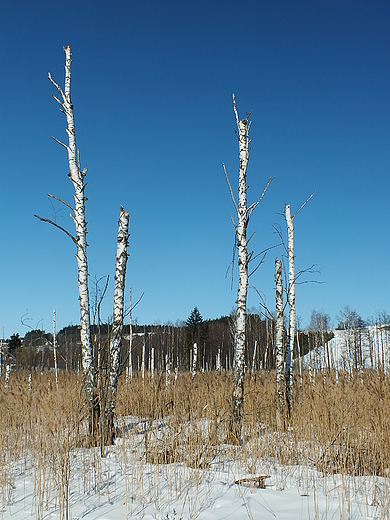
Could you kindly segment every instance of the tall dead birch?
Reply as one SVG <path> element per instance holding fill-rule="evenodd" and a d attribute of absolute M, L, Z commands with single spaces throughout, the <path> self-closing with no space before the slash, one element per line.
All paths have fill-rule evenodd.
<path fill-rule="evenodd" d="M 278 430 L 284 429 L 285 419 L 284 408 L 285 410 L 285 390 L 284 367 L 283 331 L 283 292 L 282 273 L 281 262 L 277 257 L 275 260 L 275 272 L 276 294 L 275 298 L 276 302 L 276 329 L 275 352 L 276 378 L 276 420 Z"/>
<path fill-rule="evenodd" d="M 233 417 L 232 428 L 232 434 L 237 440 L 241 433 L 241 418 L 244 399 L 245 346 L 246 338 L 246 311 L 248 280 L 248 266 L 253 253 L 248 254 L 247 227 L 252 213 L 263 197 L 272 179 L 270 179 L 260 198 L 248 207 L 246 194 L 248 187 L 246 183 L 247 168 L 249 157 L 249 147 L 250 143 L 249 134 L 251 123 L 249 119 L 251 114 L 247 114 L 245 119 L 240 119 L 236 108 L 235 97 L 233 93 L 233 108 L 236 119 L 239 148 L 239 170 L 238 193 L 238 206 L 235 199 L 224 163 L 223 167 L 237 215 L 237 224 L 232 220 L 235 230 L 235 248 L 238 252 L 238 267 L 239 273 L 238 280 L 236 322 L 234 341 L 234 357 L 233 366 L 234 378 L 232 396 Z"/>
<path fill-rule="evenodd" d="M 56 333 L 56 312 L 54 308 L 53 310 L 53 347 L 54 367 L 55 369 L 56 387 L 58 391 L 58 373 L 57 354 Z"/>
<path fill-rule="evenodd" d="M 113 321 L 111 331 L 109 353 L 110 357 L 109 366 L 108 407 L 107 414 L 108 423 L 107 436 L 106 441 L 112 443 L 114 438 L 114 433 L 113 420 L 115 408 L 118 381 L 120 366 L 120 353 L 122 341 L 124 310 L 124 302 L 125 280 L 128 255 L 128 237 L 129 215 L 121 205 L 118 226 L 115 279 L 114 296 Z"/>
<path fill-rule="evenodd" d="M 60 97 L 53 95 L 54 99 L 59 103 L 61 112 L 65 114 L 67 121 L 66 132 L 68 136 L 68 145 L 62 142 L 53 136 L 53 139 L 67 150 L 69 166 L 69 176 L 74 188 L 74 208 L 57 197 L 53 197 L 67 206 L 71 211 L 71 217 L 75 225 L 76 231 L 75 237 L 55 222 L 35 215 L 40 220 L 50 223 L 65 232 L 75 243 L 77 250 L 75 255 L 78 265 L 78 282 L 80 313 L 80 327 L 83 377 L 86 400 L 90 421 L 90 431 L 93 432 L 96 426 L 94 419 L 94 408 L 96 404 L 94 393 L 94 373 L 92 359 L 92 348 L 90 332 L 90 311 L 88 281 L 87 243 L 87 225 L 85 215 L 85 177 L 87 169 L 81 170 L 78 150 L 76 144 L 76 140 L 73 107 L 71 99 L 71 49 L 68 45 L 64 49 L 66 57 L 65 70 L 65 80 L 64 91 L 52 78 L 49 71 L 48 77 L 59 93 Z"/>
<path fill-rule="evenodd" d="M 289 415 L 291 412 L 291 398 L 292 400 L 291 389 L 292 382 L 291 369 L 293 360 L 296 323 L 295 287 L 296 282 L 295 267 L 294 244 L 294 231 L 293 220 L 295 217 L 313 196 L 315 192 L 315 190 L 292 217 L 289 203 L 285 205 L 285 217 L 287 225 L 288 239 L 287 249 L 288 259 L 288 289 L 287 296 L 289 307 L 289 323 L 288 338 L 286 352 L 286 364 L 285 368 L 286 390 L 286 399 Z"/>
<path fill-rule="evenodd" d="M 285 208 L 285 216 L 287 224 L 288 236 L 288 293 L 289 315 L 289 323 L 288 342 L 286 352 L 286 364 L 285 368 L 286 386 L 286 400 L 289 413 L 290 413 L 291 403 L 291 367 L 293 359 L 296 319 L 295 294 L 295 276 L 294 241 L 294 233 L 293 220 L 291 216 L 290 205 L 286 203 Z"/>

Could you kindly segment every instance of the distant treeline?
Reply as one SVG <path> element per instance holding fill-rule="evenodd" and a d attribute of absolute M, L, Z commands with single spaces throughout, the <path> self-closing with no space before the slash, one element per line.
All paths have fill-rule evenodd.
<path fill-rule="evenodd" d="M 192 367 L 193 345 L 196 341 L 198 347 L 197 370 L 230 370 L 233 365 L 235 316 L 226 316 L 211 320 L 203 320 L 199 313 L 194 317 L 192 313 L 188 320 L 182 324 L 151 325 L 142 325 L 136 324 L 132 326 L 132 350 L 130 354 L 130 325 L 125 325 L 121 353 L 121 361 L 123 369 L 128 366 L 131 354 L 133 371 L 141 370 L 143 358 L 145 370 L 150 370 L 153 361 L 155 370 L 165 370 L 167 359 L 172 370 L 189 371 Z M 13 335 L 3 356 L 3 362 L 11 361 L 15 368 L 46 370 L 54 367 L 53 335 L 42 330 L 34 330 L 27 333 L 24 338 Z M 275 361 L 274 351 L 275 343 L 275 324 L 273 319 L 263 319 L 257 314 L 247 314 L 246 363 L 249 370 L 273 370 Z M 68 326 L 59 331 L 56 336 L 58 367 L 63 370 L 81 370 L 81 355 L 80 332 L 78 326 Z M 298 358 L 298 343 L 301 356 L 318 346 L 324 339 L 328 340 L 332 336 L 331 332 L 319 330 L 299 331 L 295 341 L 294 359 Z M 110 324 L 91 325 L 93 347 L 102 367 L 106 363 L 110 332 Z"/>

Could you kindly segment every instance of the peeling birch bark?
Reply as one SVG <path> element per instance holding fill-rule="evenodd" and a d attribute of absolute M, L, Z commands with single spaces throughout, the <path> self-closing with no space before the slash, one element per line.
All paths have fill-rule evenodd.
<path fill-rule="evenodd" d="M 293 360 L 294 345 L 296 322 L 295 291 L 295 269 L 294 246 L 294 234 L 293 219 L 291 216 L 290 206 L 288 203 L 285 207 L 285 216 L 287 224 L 288 234 L 288 263 L 289 267 L 288 278 L 288 289 L 289 319 L 289 327 L 288 340 L 286 352 L 286 366 L 285 370 L 286 384 L 286 399 L 289 412 L 290 414 L 291 402 L 291 387 L 292 381 L 291 372 L 291 368 Z"/>
<path fill-rule="evenodd" d="M 76 229 L 76 236 L 72 237 L 76 244 L 77 250 L 75 255 L 78 265 L 78 283 L 80 310 L 80 327 L 83 379 L 87 405 L 91 420 L 90 429 L 91 433 L 93 429 L 94 386 L 94 374 L 92 360 L 92 349 L 90 333 L 90 313 L 88 279 L 87 244 L 87 225 L 85 215 L 85 183 L 86 167 L 81 171 L 76 142 L 74 116 L 71 98 L 71 49 L 69 45 L 63 49 L 66 55 L 65 72 L 65 83 L 64 90 L 54 81 L 49 73 L 48 78 L 60 93 L 61 99 L 53 96 L 60 105 L 67 119 L 68 146 L 53 137 L 56 141 L 67 149 L 69 165 L 69 177 L 74 187 L 74 196 L 75 206 L 71 215 Z"/>
<path fill-rule="evenodd" d="M 270 178 L 260 198 L 248 207 L 246 194 L 248 187 L 246 183 L 247 168 L 249 157 L 249 132 L 251 124 L 248 113 L 245 119 L 240 120 L 236 106 L 235 97 L 233 93 L 233 109 L 235 114 L 237 126 L 237 135 L 239 143 L 239 171 L 238 194 L 238 203 L 237 205 L 224 163 L 223 166 L 225 175 L 237 215 L 237 224 L 232 220 L 235 230 L 235 243 L 234 252 L 238 250 L 238 268 L 239 272 L 237 296 L 236 302 L 237 306 L 234 337 L 233 383 L 232 400 L 232 420 L 230 432 L 233 440 L 238 441 L 241 434 L 241 419 L 244 396 L 245 354 L 246 332 L 246 310 L 248 283 L 249 276 L 254 273 L 261 264 L 264 258 L 260 261 L 255 269 L 248 275 L 248 265 L 252 257 L 253 251 L 248 255 L 247 246 L 250 239 L 247 241 L 247 228 L 252 213 L 262 199 L 272 179 Z M 234 253 L 232 265 L 235 259 Z"/>
<path fill-rule="evenodd" d="M 281 262 L 277 257 L 275 260 L 275 272 L 276 294 L 275 298 L 276 302 L 276 328 L 275 351 L 276 379 L 276 420 L 278 430 L 284 429 L 284 410 L 285 394 L 284 363 L 283 340 L 283 292 L 282 275 Z"/>
<path fill-rule="evenodd" d="M 238 139 L 239 143 L 239 171 L 238 194 L 237 220 L 236 233 L 236 244 L 238 252 L 238 267 L 239 273 L 237 299 L 236 326 L 234 347 L 234 364 L 233 366 L 234 378 L 232 398 L 233 408 L 233 417 L 235 424 L 235 431 L 237 437 L 241 428 L 241 419 L 244 396 L 245 341 L 246 335 L 246 311 L 248 280 L 248 265 L 247 242 L 246 229 L 247 231 L 247 213 L 248 213 L 246 192 L 247 192 L 246 178 L 249 155 L 249 132 L 250 126 L 249 115 L 244 119 L 240 120 L 237 111 L 235 101 L 235 97 L 233 94 L 233 107 L 236 118 Z"/>
<path fill-rule="evenodd" d="M 113 419 L 115 408 L 118 382 L 120 365 L 120 352 L 122 341 L 124 310 L 125 279 L 128 255 L 127 251 L 128 247 L 128 237 L 129 215 L 121 205 L 118 226 L 115 279 L 114 298 L 113 321 L 110 339 L 110 360 L 109 365 L 110 369 L 109 376 L 108 399 L 108 441 L 113 443 Z"/>

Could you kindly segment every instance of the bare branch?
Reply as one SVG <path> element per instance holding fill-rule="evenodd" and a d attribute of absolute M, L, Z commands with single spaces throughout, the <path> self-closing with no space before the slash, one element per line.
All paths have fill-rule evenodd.
<path fill-rule="evenodd" d="M 233 288 L 234 274 L 234 270 L 233 270 L 235 259 L 235 255 L 237 247 L 237 228 L 235 225 L 236 229 L 235 238 L 234 242 L 233 251 L 232 260 L 229 265 L 227 269 L 225 275 L 225 277 L 226 279 L 228 274 L 230 267 L 232 272 L 231 285 L 231 289 Z"/>
<path fill-rule="evenodd" d="M 124 314 L 125 317 L 129 315 L 135 307 L 139 304 L 143 297 L 145 293 L 146 292 L 143 292 L 140 297 L 135 304 L 130 307 L 128 311 Z"/>
<path fill-rule="evenodd" d="M 259 199 L 254 203 L 247 209 L 247 223 L 248 223 L 250 218 L 253 211 L 261 201 L 265 194 L 269 186 L 273 179 L 273 177 L 270 177 L 264 190 Z"/>
<path fill-rule="evenodd" d="M 232 214 L 230 214 L 231 218 L 231 220 L 235 229 L 237 230 L 237 226 L 234 221 Z"/>
<path fill-rule="evenodd" d="M 65 97 L 63 92 L 61 88 L 53 79 L 50 72 L 48 74 L 48 78 L 52 84 L 56 87 L 60 94 L 63 99 L 65 100 Z"/>
<path fill-rule="evenodd" d="M 65 201 L 64 201 L 58 197 L 53 195 L 49 193 L 48 192 L 48 197 L 52 198 L 60 202 L 71 209 L 73 213 L 74 212 L 75 212 L 74 208 L 68 203 Z"/>
<path fill-rule="evenodd" d="M 107 290 L 109 282 L 109 275 L 107 275 L 105 286 L 100 298 L 97 308 L 98 320 L 99 326 L 100 324 L 100 311 L 101 305 L 105 296 L 105 294 Z"/>
<path fill-rule="evenodd" d="M 253 288 L 256 292 L 261 300 L 260 306 L 266 311 L 265 315 L 267 318 L 274 319 L 274 316 L 272 315 L 272 311 L 270 311 L 266 305 L 265 301 L 262 294 L 260 292 L 255 286 L 252 286 Z"/>
<path fill-rule="evenodd" d="M 232 189 L 227 173 L 226 168 L 224 163 L 223 162 L 223 167 L 225 175 L 229 188 L 233 202 L 237 212 L 238 214 L 238 207 L 236 202 L 234 196 Z"/>
<path fill-rule="evenodd" d="M 297 282 L 296 285 L 301 285 L 310 283 L 319 284 L 324 284 L 325 282 L 326 281 L 310 280 L 305 280 L 307 281 Z"/>
<path fill-rule="evenodd" d="M 52 96 L 59 104 L 62 108 L 64 111 L 64 104 L 58 97 L 53 94 L 52 95 Z"/>
<path fill-rule="evenodd" d="M 303 274 L 310 273 L 310 274 L 314 274 L 314 273 L 318 274 L 321 272 L 318 270 L 313 270 L 313 266 L 314 268 L 316 264 L 312 264 L 309 268 L 303 269 L 299 271 L 295 277 L 295 281 L 296 280 Z"/>
<path fill-rule="evenodd" d="M 312 194 L 309 197 L 301 206 L 295 213 L 292 217 L 293 220 L 294 218 L 309 201 L 314 195 L 316 191 L 315 189 Z"/>
<path fill-rule="evenodd" d="M 264 261 L 265 258 L 267 253 L 265 252 L 262 258 L 258 264 L 255 268 L 250 274 L 249 272 L 248 278 L 252 276 L 257 270 Z"/>
<path fill-rule="evenodd" d="M 31 320 L 32 322 L 32 318 L 30 317 L 28 317 L 28 309 L 26 309 L 26 313 L 21 316 L 20 320 L 22 325 L 27 327 L 33 330 L 33 327 L 25 322 L 27 321 L 25 320 Z"/>
<path fill-rule="evenodd" d="M 56 141 L 56 142 L 62 146 L 67 150 L 69 151 L 69 147 L 61 141 L 59 140 L 54 136 L 52 136 L 52 139 Z"/>
<path fill-rule="evenodd" d="M 253 232 L 247 241 L 247 243 L 248 245 L 250 241 L 253 237 L 255 233 L 255 231 L 253 231 Z"/>
<path fill-rule="evenodd" d="M 44 222 L 51 224 L 57 228 L 63 231 L 66 235 L 70 237 L 75 244 L 77 245 L 77 241 L 75 237 L 69 232 L 66 229 L 54 222 L 52 220 L 41 217 L 38 215 L 34 214 L 34 218 L 35 217 L 41 221 Z"/>
<path fill-rule="evenodd" d="M 268 252 L 270 250 L 280 246 L 282 244 L 278 244 L 271 246 L 261 251 L 251 258 L 251 261 L 255 260 L 257 258 L 261 255 Z"/>
<path fill-rule="evenodd" d="M 285 244 L 281 230 L 274 224 L 272 224 L 272 226 L 280 238 L 282 242 L 282 244 L 287 254 L 288 250 L 286 244 Z"/>
<path fill-rule="evenodd" d="M 239 118 L 238 113 L 236 108 L 235 97 L 234 92 L 232 96 L 233 103 L 233 107 L 236 119 L 237 125 L 238 127 L 239 123 Z"/>

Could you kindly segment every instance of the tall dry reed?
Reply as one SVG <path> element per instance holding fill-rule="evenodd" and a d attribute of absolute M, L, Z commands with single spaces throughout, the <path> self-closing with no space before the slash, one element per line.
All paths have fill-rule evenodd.
<path fill-rule="evenodd" d="M 340 473 L 344 475 L 388 475 L 390 465 L 390 380 L 385 374 L 367 371 L 362 373 L 339 374 L 337 382 L 333 373 L 317 373 L 314 379 L 305 374 L 301 383 L 294 380 L 292 413 L 285 430 L 277 432 L 275 409 L 275 373 L 263 372 L 246 376 L 242 437 L 242 446 L 232 446 L 227 443 L 231 413 L 232 373 L 200 372 L 193 379 L 190 373 L 180 373 L 166 385 L 165 374 L 155 373 L 153 380 L 148 373 L 144 380 L 136 374 L 128 385 L 120 378 L 117 401 L 117 436 L 123 440 L 115 455 L 128 478 L 129 496 L 136 496 L 138 488 L 143 486 L 143 464 L 157 467 L 162 464 L 183 465 L 193 470 L 191 478 L 200 478 L 201 473 L 231 457 L 241 464 L 242 472 L 257 474 L 266 461 L 287 466 L 295 464 L 316 469 L 324 473 Z M 69 500 L 75 463 L 82 482 L 77 483 L 81 492 L 104 492 L 104 470 L 98 450 L 87 447 L 87 433 L 84 426 L 85 411 L 83 403 L 82 382 L 77 374 L 61 373 L 57 390 L 53 373 L 33 373 L 30 385 L 28 372 L 11 373 L 8 389 L 0 380 L 0 489 L 3 508 L 12 503 L 14 475 L 17 470 L 29 467 L 34 475 L 34 502 L 32 506 L 37 518 L 42 518 L 47 507 L 54 504 L 59 508 L 61 518 L 67 519 L 69 514 Z M 170 483 L 172 493 L 179 492 L 183 484 L 179 475 L 173 471 Z M 157 472 L 155 484 L 148 492 L 158 494 Z"/>

